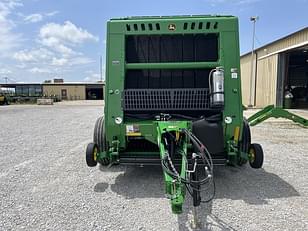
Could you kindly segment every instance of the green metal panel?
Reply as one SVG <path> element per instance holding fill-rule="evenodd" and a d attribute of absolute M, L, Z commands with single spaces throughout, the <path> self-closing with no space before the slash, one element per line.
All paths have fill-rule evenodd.
<path fill-rule="evenodd" d="M 207 69 L 201 71 L 205 72 L 218 67 L 224 67 L 224 107 L 220 109 L 223 115 L 222 123 L 224 134 L 224 149 L 230 164 L 237 164 L 240 158 L 248 159 L 247 153 L 241 151 L 238 145 L 241 140 L 243 117 L 241 96 L 240 63 L 238 28 L 238 18 L 231 16 L 180 16 L 166 17 L 135 17 L 110 20 L 107 25 L 106 86 L 105 95 L 105 128 L 106 138 L 109 149 L 99 153 L 99 159 L 109 157 L 111 163 L 119 161 L 122 153 L 122 161 L 124 155 L 134 155 L 143 158 L 155 154 L 163 160 L 169 157 L 162 139 L 168 132 L 174 132 L 176 138 L 183 129 L 192 130 L 192 122 L 188 117 L 174 121 L 169 121 L 150 119 L 141 119 L 125 118 L 122 106 L 122 99 L 125 86 L 125 74 L 139 72 L 133 70 L 194 70 Z M 176 62 L 137 63 L 133 59 L 126 63 L 126 37 L 133 35 L 173 35 L 180 35 L 215 34 L 215 39 L 218 38 L 218 42 L 213 46 L 207 45 L 212 48 L 218 47 L 218 51 L 212 59 L 197 59 L 196 51 L 193 51 L 193 58 L 188 61 Z M 164 172 L 166 191 L 171 201 L 171 206 L 174 213 L 181 213 L 185 195 L 185 187 L 180 178 L 176 179 Z M 186 164 L 187 154 L 193 152 L 192 145 L 188 142 L 187 137 L 179 140 L 178 149 L 182 156 L 180 174 L 181 179 L 187 179 Z M 151 150 L 136 150 L 126 149 L 126 143 L 141 139 L 146 144 L 150 143 Z M 153 148 L 151 143 L 157 144 L 157 149 Z M 184 60 L 183 56 L 182 59 L 169 59 L 172 60 Z M 194 62 L 190 60 L 197 60 L 201 62 Z M 134 83 L 135 76 L 131 76 Z M 203 40 L 204 45 L 208 40 Z M 134 132 L 129 132 L 132 127 Z M 192 45 L 194 50 L 196 45 Z M 165 60 L 160 58 L 157 60 Z M 119 117 L 121 121 L 117 121 Z"/>
<path fill-rule="evenodd" d="M 238 33 L 234 31 L 235 32 L 225 32 L 221 34 L 221 47 L 222 61 L 223 59 L 222 65 L 225 70 L 225 81 L 224 79 L 225 85 L 225 98 L 224 117 L 232 117 L 232 124 L 226 125 L 226 130 L 225 139 L 230 140 L 234 134 L 235 127 L 238 126 L 242 127 L 242 123 L 243 119 L 242 114 L 242 103 L 240 73 L 239 50 L 239 44 Z M 232 67 L 237 69 L 237 78 L 232 78 L 231 71 Z"/>
<path fill-rule="evenodd" d="M 180 17 L 159 17 L 151 18 L 144 17 L 136 18 L 132 18 L 113 20 L 109 21 L 114 25 L 110 29 L 110 33 L 124 34 L 123 32 L 128 35 L 140 34 L 165 34 L 202 33 L 215 33 L 225 31 L 238 31 L 236 23 L 237 19 L 236 17 L 217 17 L 213 16 L 205 17 L 194 17 L 186 16 Z M 175 25 L 175 30 L 169 30 L 169 25 L 171 24 Z M 199 29 L 199 24 L 202 23 L 202 29 Z M 152 24 L 152 30 L 150 29 L 149 24 Z M 130 25 L 130 30 L 128 30 L 127 25 Z M 187 27 L 185 30 L 185 23 L 187 23 Z M 157 29 L 156 24 L 160 24 Z M 144 24 L 144 30 L 142 25 L 142 24 Z"/>
<path fill-rule="evenodd" d="M 124 146 L 125 142 L 122 125 L 117 125 L 115 122 L 115 118 L 119 117 L 123 118 L 123 111 L 121 108 L 121 92 L 123 91 L 124 83 L 125 71 L 124 50 L 124 46 L 125 42 L 124 38 L 124 34 L 116 34 L 107 32 L 107 46 L 107 54 L 106 63 L 107 61 L 106 70 L 106 86 L 105 117 L 106 139 L 111 143 L 114 138 L 120 139 L 120 145 Z M 111 27 L 111 22 L 108 22 L 107 29 L 109 32 Z"/>
<path fill-rule="evenodd" d="M 214 68 L 218 66 L 219 66 L 220 63 L 218 62 L 173 62 L 171 63 L 127 63 L 125 67 L 126 67 L 127 70 L 132 69 L 195 69 L 210 68 Z"/>
<path fill-rule="evenodd" d="M 126 123 L 131 123 L 131 121 L 126 121 L 118 126 L 115 122 L 115 118 L 119 117 L 123 118 L 123 111 L 121 105 L 121 95 L 124 89 L 124 81 L 126 70 L 133 69 L 187 69 L 223 67 L 225 72 L 225 81 L 224 85 L 225 99 L 225 106 L 223 111 L 224 119 L 228 117 L 232 118 L 232 123 L 227 125 L 223 121 L 225 136 L 225 151 L 230 150 L 228 141 L 233 140 L 236 127 L 242 128 L 242 112 L 239 50 L 238 21 L 237 17 L 227 16 L 177 16 L 173 17 L 137 17 L 109 20 L 107 28 L 107 52 L 106 75 L 106 103 L 105 108 L 107 141 L 110 145 L 113 140 L 118 140 L 120 150 L 126 147 Z M 184 34 L 199 34 L 214 33 L 219 34 L 219 60 L 216 62 L 198 62 L 194 63 L 190 62 L 176 63 L 125 63 L 125 39 L 127 35 Z M 141 133 L 149 134 L 145 137 L 152 142 L 156 140 L 156 133 L 148 122 L 142 124 L 139 120 Z M 231 71 L 236 72 L 236 75 L 232 75 Z M 159 23 L 159 29 L 155 27 Z M 233 157 L 229 157 L 234 163 Z M 151 30 L 149 25 L 152 25 Z M 235 140 L 236 145 L 238 140 Z"/>

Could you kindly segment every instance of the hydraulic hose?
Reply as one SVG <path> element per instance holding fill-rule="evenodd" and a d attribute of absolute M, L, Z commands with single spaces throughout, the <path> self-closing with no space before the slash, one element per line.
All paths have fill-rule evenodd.
<path fill-rule="evenodd" d="M 210 154 L 208 150 L 196 136 L 186 129 L 181 130 L 191 142 L 198 151 L 198 156 L 200 156 L 202 161 L 205 166 L 205 178 L 198 180 L 193 180 L 190 176 L 187 178 L 182 178 L 174 166 L 172 159 L 175 153 L 175 139 L 173 135 L 169 132 L 165 133 L 169 136 L 164 138 L 164 142 L 166 147 L 166 154 L 161 161 L 162 167 L 165 172 L 174 179 L 179 181 L 184 184 L 188 191 L 191 196 L 193 196 L 193 191 L 199 191 L 197 192 L 208 191 L 209 186 L 204 189 L 201 189 L 201 186 L 213 184 L 213 190 L 212 194 L 210 198 L 204 201 L 201 200 L 202 203 L 206 203 L 210 201 L 214 198 L 215 194 L 215 184 L 213 178 L 213 162 Z M 186 158 L 187 166 L 188 162 Z M 197 159 L 194 160 L 197 161 Z M 197 169 L 194 170 L 197 171 Z"/>

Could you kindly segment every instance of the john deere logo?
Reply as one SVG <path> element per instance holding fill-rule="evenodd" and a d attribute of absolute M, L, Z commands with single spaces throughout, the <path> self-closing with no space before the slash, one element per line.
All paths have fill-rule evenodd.
<path fill-rule="evenodd" d="M 176 25 L 174 24 L 170 24 L 169 23 L 168 28 L 170 31 L 175 31 L 176 29 Z"/>

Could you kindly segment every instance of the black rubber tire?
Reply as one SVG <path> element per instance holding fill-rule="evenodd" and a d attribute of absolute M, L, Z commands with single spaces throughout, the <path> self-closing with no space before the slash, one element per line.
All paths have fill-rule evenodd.
<path fill-rule="evenodd" d="M 251 144 L 249 150 L 249 155 L 253 155 L 254 158 L 249 160 L 250 166 L 253 168 L 257 169 L 262 167 L 263 166 L 264 156 L 263 150 L 261 145 L 259 144 L 253 143 L 255 144 Z"/>
<path fill-rule="evenodd" d="M 250 145 L 251 145 L 251 133 L 249 124 L 246 118 L 244 118 L 243 123 L 243 129 L 242 140 L 240 144 L 240 150 L 243 152 L 248 153 Z M 238 164 L 238 165 L 242 165 L 247 163 L 247 160 L 240 158 L 239 157 Z"/>
<path fill-rule="evenodd" d="M 94 132 L 93 136 L 93 140 L 95 144 L 97 144 L 99 153 L 107 150 L 107 146 L 105 133 L 105 129 L 104 116 L 98 118 L 95 124 Z M 109 158 L 102 158 L 99 162 L 103 165 L 109 165 L 110 161 L 109 162 Z"/>
<path fill-rule="evenodd" d="M 95 167 L 97 165 L 97 161 L 96 161 L 94 156 L 98 149 L 97 145 L 94 143 L 90 143 L 87 145 L 86 154 L 86 162 L 89 167 Z"/>
<path fill-rule="evenodd" d="M 250 145 L 251 145 L 251 132 L 249 124 L 247 120 L 245 119 L 244 119 L 245 135 L 245 151 L 248 153 Z"/>
<path fill-rule="evenodd" d="M 104 147 L 103 138 L 102 136 L 103 136 L 102 130 L 104 130 L 103 127 L 104 121 L 104 117 L 102 116 L 97 119 L 95 124 L 93 138 L 93 142 L 97 144 L 99 151 L 103 151 L 105 146 Z"/>

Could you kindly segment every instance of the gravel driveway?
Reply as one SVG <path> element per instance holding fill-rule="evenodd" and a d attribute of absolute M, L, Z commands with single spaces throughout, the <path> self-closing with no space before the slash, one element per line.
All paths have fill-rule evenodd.
<path fill-rule="evenodd" d="M 110 169 L 88 168 L 85 163 L 85 147 L 91 140 L 95 121 L 102 113 L 102 105 L 81 105 L 75 104 L 69 105 L 62 104 L 51 106 L 10 106 L 0 107 L 0 230 L 166 230 L 189 230 L 191 202 L 188 196 L 183 213 L 178 216 L 172 214 L 168 201 L 165 197 L 161 169 L 156 167 L 129 167 L 117 166 Z M 263 144 L 266 159 L 262 170 L 251 169 L 248 165 L 240 168 L 228 167 L 215 168 L 215 177 L 217 188 L 216 196 L 212 203 L 202 206 L 199 210 L 203 225 L 203 230 L 308 230 L 308 130 L 284 120 L 272 120 L 252 128 L 253 141 Z M 308 111 L 302 112 L 308 119 Z"/>

